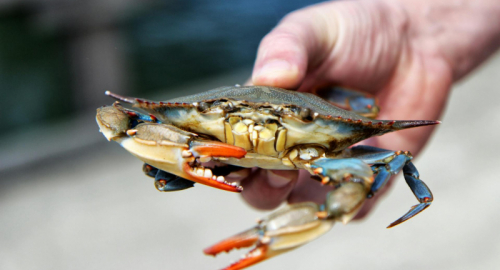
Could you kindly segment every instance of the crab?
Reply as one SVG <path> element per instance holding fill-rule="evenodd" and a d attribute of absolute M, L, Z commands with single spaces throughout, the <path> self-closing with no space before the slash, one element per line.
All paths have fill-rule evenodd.
<path fill-rule="evenodd" d="M 155 178 L 155 187 L 161 191 L 175 191 L 190 188 L 197 183 L 232 192 L 242 192 L 242 187 L 237 183 L 227 181 L 225 176 L 242 168 L 258 167 L 265 169 L 292 170 L 307 170 L 313 177 L 324 185 L 334 186 L 321 205 L 311 202 L 292 204 L 260 220 L 255 227 L 226 239 L 204 250 L 207 255 L 213 255 L 239 248 L 256 246 L 246 256 L 224 269 L 242 269 L 269 258 L 296 248 L 324 234 L 337 222 L 348 223 L 356 214 L 367 198 L 371 198 L 384 186 L 391 176 L 402 170 L 406 181 L 418 201 L 409 211 L 388 226 L 393 227 L 413 217 L 428 207 L 433 199 L 431 191 L 419 177 L 419 173 L 411 161 L 413 156 L 407 151 L 395 151 L 355 144 L 367 138 L 409 128 L 438 124 L 440 121 L 420 120 L 413 121 L 373 120 L 379 110 L 375 100 L 357 92 L 338 87 L 315 92 L 329 100 L 310 94 L 263 86 L 236 86 L 220 88 L 194 95 L 174 99 L 164 102 L 155 102 L 142 99 L 125 97 L 109 92 L 105 93 L 117 100 L 113 105 L 98 108 L 96 119 L 101 131 L 108 140 L 113 140 L 145 163 L 143 169 L 146 175 Z M 123 107 L 120 102 L 139 109 L 143 112 Z"/>

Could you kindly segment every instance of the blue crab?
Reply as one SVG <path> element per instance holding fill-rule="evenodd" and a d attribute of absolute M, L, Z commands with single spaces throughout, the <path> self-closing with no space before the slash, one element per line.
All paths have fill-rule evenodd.
<path fill-rule="evenodd" d="M 258 167 L 265 169 L 294 170 L 302 169 L 307 171 L 323 184 L 336 187 L 326 195 L 325 203 L 321 205 L 310 202 L 290 205 L 262 219 L 255 227 L 224 240 L 204 250 L 206 254 L 213 255 L 236 248 L 256 246 L 245 257 L 225 269 L 241 269 L 300 246 L 320 236 L 329 230 L 337 220 L 347 224 L 361 207 L 366 199 L 371 197 L 394 175 L 402 170 L 407 183 L 419 202 L 401 217 L 387 227 L 392 227 L 409 219 L 429 207 L 433 199 L 432 193 L 423 181 L 419 179 L 419 173 L 411 161 L 412 157 L 408 151 L 393 151 L 367 146 L 352 146 L 356 143 L 370 137 L 413 127 L 438 124 L 440 121 L 413 121 L 373 120 L 379 110 L 374 100 L 352 91 L 334 87 L 328 91 L 317 92 L 330 101 L 326 101 L 316 95 L 263 86 L 236 86 L 219 88 L 199 94 L 178 98 L 164 102 L 155 102 L 142 99 L 125 97 L 108 92 L 106 94 L 118 100 L 113 105 L 97 109 L 96 119 L 101 131 L 108 140 L 113 140 L 144 162 L 143 170 L 149 176 L 155 178 L 155 187 L 161 191 L 175 191 L 192 187 L 194 182 L 229 191 L 240 192 L 242 187 L 225 179 L 228 174 L 241 168 Z M 142 113 L 123 107 L 120 102 L 127 103 L 146 113 Z M 215 161 L 226 166 L 207 167 Z M 350 110 L 344 110 L 332 104 L 336 104 Z"/>

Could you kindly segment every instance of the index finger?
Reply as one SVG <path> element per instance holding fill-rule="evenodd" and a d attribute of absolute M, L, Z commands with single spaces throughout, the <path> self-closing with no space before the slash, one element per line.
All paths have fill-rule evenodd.
<path fill-rule="evenodd" d="M 336 37 L 334 29 L 336 24 L 322 19 L 317 19 L 323 16 L 312 16 L 319 11 L 320 4 L 314 6 L 296 11 L 288 15 L 268 34 L 264 37 L 259 46 L 256 61 L 254 67 L 252 79 L 254 85 L 262 85 L 293 89 L 298 88 L 305 77 L 307 71 L 314 59 L 322 59 L 326 54 L 330 45 L 335 43 Z"/>

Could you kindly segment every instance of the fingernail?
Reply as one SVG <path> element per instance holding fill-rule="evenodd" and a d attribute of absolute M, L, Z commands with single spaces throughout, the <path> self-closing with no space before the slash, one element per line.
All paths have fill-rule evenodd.
<path fill-rule="evenodd" d="M 268 170 L 268 181 L 269 185 L 275 188 L 280 188 L 285 186 L 289 183 L 290 183 L 293 177 L 291 173 L 288 171 L 278 171 Z"/>
<path fill-rule="evenodd" d="M 288 61 L 280 59 L 273 59 L 275 60 L 270 60 L 262 67 L 256 73 L 256 77 L 273 79 L 277 78 L 297 76 L 298 72 L 298 67 L 291 64 Z"/>

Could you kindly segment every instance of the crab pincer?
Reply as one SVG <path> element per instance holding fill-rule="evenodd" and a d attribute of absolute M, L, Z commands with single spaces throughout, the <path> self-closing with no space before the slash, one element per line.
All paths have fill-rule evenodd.
<path fill-rule="evenodd" d="M 190 145 L 189 149 L 183 150 L 182 155 L 188 159 L 183 165 L 183 171 L 190 176 L 186 178 L 205 185 L 229 191 L 240 192 L 243 188 L 235 183 L 230 183 L 225 181 L 223 176 L 218 176 L 214 175 L 211 169 L 200 166 L 194 166 L 189 161 L 193 162 L 197 157 L 201 160 L 208 161 L 213 158 L 241 158 L 245 156 L 246 152 L 243 148 L 215 141 L 211 141 L 193 140 Z M 189 160 L 190 156 L 194 157 L 190 160 Z"/>
<path fill-rule="evenodd" d="M 245 268 L 282 253 L 287 252 L 319 237 L 331 229 L 335 220 L 319 218 L 317 214 L 319 211 L 319 206 L 311 202 L 288 205 L 259 221 L 257 226 L 221 241 L 203 250 L 205 254 L 214 256 L 222 252 L 228 252 L 234 249 L 256 246 L 238 261 L 223 269 L 226 270 L 235 270 Z"/>
<path fill-rule="evenodd" d="M 126 109 L 115 103 L 113 106 L 99 108 L 96 118 L 102 132 L 109 140 L 114 140 L 136 157 L 155 168 L 176 175 L 185 179 L 227 191 L 239 192 L 243 189 L 237 184 L 227 182 L 223 176 L 214 175 L 210 168 L 205 168 L 201 163 L 220 158 L 243 158 L 246 154 L 246 150 L 240 147 L 220 142 L 202 138 L 196 134 L 182 130 L 172 125 L 159 123 L 153 119 L 149 119 L 145 116 L 137 113 L 132 114 Z"/>

